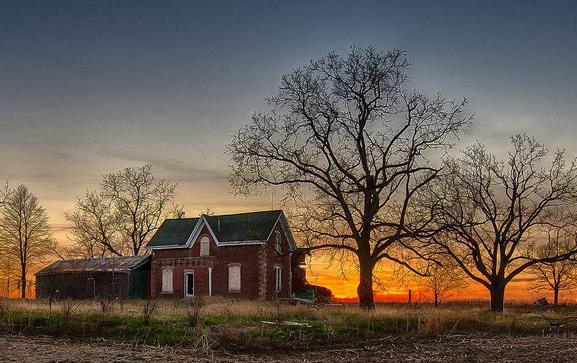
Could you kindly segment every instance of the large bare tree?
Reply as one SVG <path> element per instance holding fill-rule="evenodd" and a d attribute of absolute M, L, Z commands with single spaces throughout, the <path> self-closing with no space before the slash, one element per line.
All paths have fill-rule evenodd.
<path fill-rule="evenodd" d="M 553 302 L 556 307 L 559 303 L 559 294 L 563 291 L 570 291 L 577 288 L 577 261 L 572 258 L 559 261 L 548 262 L 544 262 L 533 265 L 528 270 L 530 277 L 530 288 L 536 292 L 553 292 Z M 575 248 L 575 241 L 577 235 L 574 224 L 564 226 L 556 226 L 548 228 L 547 233 L 547 242 L 535 247 L 535 255 L 539 258 L 545 258 L 566 253 Z"/>
<path fill-rule="evenodd" d="M 72 223 L 72 237 L 75 242 L 76 251 L 80 251 L 90 257 L 97 255 L 137 255 L 143 253 L 143 247 L 156 231 L 163 219 L 180 208 L 175 205 L 176 184 L 153 176 L 151 164 L 136 168 L 126 168 L 118 172 L 105 174 L 101 183 L 101 189 L 97 192 L 89 192 L 77 199 L 76 209 L 66 214 L 66 219 Z"/>
<path fill-rule="evenodd" d="M 38 263 L 42 262 L 53 253 L 56 244 L 51 232 L 46 212 L 37 199 L 26 186 L 20 185 L 15 189 L 10 191 L 0 211 L 0 254 L 10 262 L 19 267 L 20 276 L 21 297 L 26 298 L 27 277 L 31 267 Z"/>
<path fill-rule="evenodd" d="M 537 256 L 535 251 L 542 238 L 547 227 L 555 224 L 560 214 L 574 206 L 577 189 L 577 166 L 574 160 L 567 161 L 563 151 L 557 151 L 551 154 L 545 147 L 533 138 L 523 134 L 511 137 L 511 148 L 504 161 L 500 161 L 480 143 L 466 149 L 462 158 L 447 159 L 447 176 L 429 185 L 430 201 L 436 205 L 435 212 L 439 223 L 447 232 L 434 238 L 441 251 L 454 260 L 470 278 L 487 288 L 490 294 L 492 311 L 502 312 L 506 287 L 508 283 L 526 269 L 539 263 L 548 263 L 568 259 L 577 252 L 577 246 L 574 242 L 566 251 L 545 256 Z"/>
<path fill-rule="evenodd" d="M 418 92 L 408 90 L 407 70 L 409 63 L 404 52 L 397 50 L 382 52 L 370 48 L 353 48 L 344 57 L 333 53 L 303 66 L 283 76 L 278 93 L 268 100 L 269 108 L 253 115 L 251 123 L 239 130 L 228 147 L 233 161 L 229 180 L 237 193 L 250 193 L 263 186 L 276 186 L 284 190 L 286 197 L 300 199 L 300 230 L 306 233 L 307 250 L 329 249 L 352 254 L 358 263 L 360 275 L 358 293 L 361 307 L 373 308 L 373 271 L 376 264 L 387 259 L 412 267 L 405 260 L 390 254 L 391 248 L 400 244 L 410 248 L 409 241 L 415 237 L 430 234 L 430 213 L 413 202 L 414 193 L 438 176 L 439 169 L 426 157 L 443 151 L 469 123 L 469 117 L 463 116 L 462 109 L 465 101 L 456 102 L 437 96 L 429 98 Z"/>

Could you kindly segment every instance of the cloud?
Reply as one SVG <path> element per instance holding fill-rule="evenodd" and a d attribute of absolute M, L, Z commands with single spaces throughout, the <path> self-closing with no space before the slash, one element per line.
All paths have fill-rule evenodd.
<path fill-rule="evenodd" d="M 114 152 L 101 152 L 100 154 L 105 157 L 114 158 L 131 162 L 135 166 L 150 163 L 153 167 L 153 171 L 160 171 L 160 174 L 178 183 L 191 183 L 213 181 L 226 181 L 227 173 L 226 169 L 208 168 L 200 167 L 179 159 L 167 157 L 159 157 L 155 155 L 150 155 L 143 151 L 136 152 L 126 151 L 116 151 Z"/>

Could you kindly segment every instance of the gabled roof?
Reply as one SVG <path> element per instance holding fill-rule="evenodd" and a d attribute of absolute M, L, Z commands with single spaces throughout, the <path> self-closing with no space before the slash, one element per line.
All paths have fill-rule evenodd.
<path fill-rule="evenodd" d="M 272 211 L 254 212 L 249 213 L 222 215 L 218 216 L 205 216 L 205 218 L 216 237 L 219 242 L 256 241 L 266 241 L 280 216 L 283 211 L 277 210 Z"/>
<path fill-rule="evenodd" d="M 69 272 L 103 271 L 126 272 L 141 266 L 148 262 L 150 260 L 150 256 L 123 256 L 121 257 L 113 257 L 86 259 L 58 260 L 36 273 L 36 275 L 45 275 L 54 273 Z"/>
<path fill-rule="evenodd" d="M 218 245 L 222 246 L 231 245 L 239 245 L 262 244 L 268 240 L 277 222 L 281 221 L 283 227 L 292 246 L 294 242 L 282 210 L 272 210 L 246 213 L 208 216 L 203 214 L 200 218 L 188 219 L 168 219 L 164 221 L 147 246 L 152 249 L 173 248 L 183 248 L 190 247 L 198 236 L 205 224 Z"/>
<path fill-rule="evenodd" d="M 148 246 L 157 246 L 178 245 L 185 244 L 188 240 L 193 230 L 197 225 L 200 218 L 184 218 L 180 219 L 166 219 L 161 225 L 148 243 Z"/>

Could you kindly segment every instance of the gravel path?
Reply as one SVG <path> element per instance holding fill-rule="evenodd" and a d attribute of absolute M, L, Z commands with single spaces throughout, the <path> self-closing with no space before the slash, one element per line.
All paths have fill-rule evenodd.
<path fill-rule="evenodd" d="M 221 352 L 208 355 L 184 348 L 167 348 L 148 346 L 136 346 L 124 344 L 108 344 L 104 341 L 82 342 L 46 337 L 36 337 L 0 335 L 0 362 L 123 362 L 146 361 L 181 362 L 325 362 L 384 362 L 389 361 L 402 362 L 577 362 L 577 337 L 539 337 L 452 336 L 439 341 L 417 339 L 405 340 L 401 338 L 392 338 L 374 342 L 363 349 L 340 349 L 306 352 L 291 355 L 283 354 L 266 355 L 262 354 L 248 355 L 231 355 Z"/>

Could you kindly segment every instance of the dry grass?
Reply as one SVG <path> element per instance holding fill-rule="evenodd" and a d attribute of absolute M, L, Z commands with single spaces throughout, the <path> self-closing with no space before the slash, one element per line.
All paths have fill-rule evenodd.
<path fill-rule="evenodd" d="M 321 306 L 295 305 L 247 300 L 235 300 L 216 297 L 202 299 L 201 309 L 195 308 L 196 304 L 188 300 L 127 300 L 121 310 L 118 305 L 110 304 L 106 312 L 118 316 L 136 317 L 145 314 L 146 306 L 154 303 L 153 316 L 159 320 L 167 320 L 181 317 L 186 318 L 193 310 L 196 317 L 218 317 L 231 319 L 276 321 L 283 320 L 306 321 L 316 321 L 336 325 L 353 321 L 380 322 L 405 320 L 418 323 L 419 332 L 430 332 L 439 331 L 440 327 L 448 323 L 464 326 L 471 323 L 485 323 L 513 329 L 527 322 L 533 323 L 540 319 L 544 321 L 561 318 L 571 315 L 577 316 L 577 307 L 569 306 L 559 309 L 545 310 L 525 305 L 511 306 L 505 314 L 491 314 L 482 303 L 451 303 L 438 308 L 425 304 L 416 305 L 398 304 L 378 304 L 373 311 L 365 311 L 352 304 Z M 19 310 L 33 312 L 48 312 L 49 306 L 47 301 L 33 300 L 0 299 L 1 310 Z M 75 301 L 63 300 L 53 304 L 63 311 L 68 311 L 71 304 L 75 314 L 91 314 L 102 313 L 101 302 L 90 300 Z"/>
<path fill-rule="evenodd" d="M 422 337 L 445 337 L 457 334 L 524 335 L 562 334 L 567 335 L 577 331 L 572 325 L 564 326 L 562 331 L 552 332 L 549 328 L 549 321 L 558 321 L 568 316 L 577 316 L 577 307 L 566 307 L 555 310 L 541 310 L 532 306 L 510 306 L 506 314 L 494 314 L 487 311 L 484 303 L 451 303 L 438 308 L 426 305 L 386 304 L 378 305 L 374 311 L 363 311 L 355 305 L 323 306 L 294 305 L 210 297 L 203 300 L 199 307 L 189 300 L 129 300 L 121 304 L 111 304 L 111 310 L 103 314 L 99 301 L 82 301 L 73 303 L 73 313 L 68 314 L 70 301 L 56 301 L 50 313 L 48 301 L 36 301 L 6 300 L 0 301 L 8 332 L 16 332 L 31 335 L 48 335 L 84 338 L 102 337 L 139 344 L 174 345 L 183 346 L 202 351 L 208 351 L 217 347 L 229 350 L 302 350 L 319 349 L 328 345 L 337 347 L 370 345 L 374 342 L 396 336 L 417 338 Z"/>

